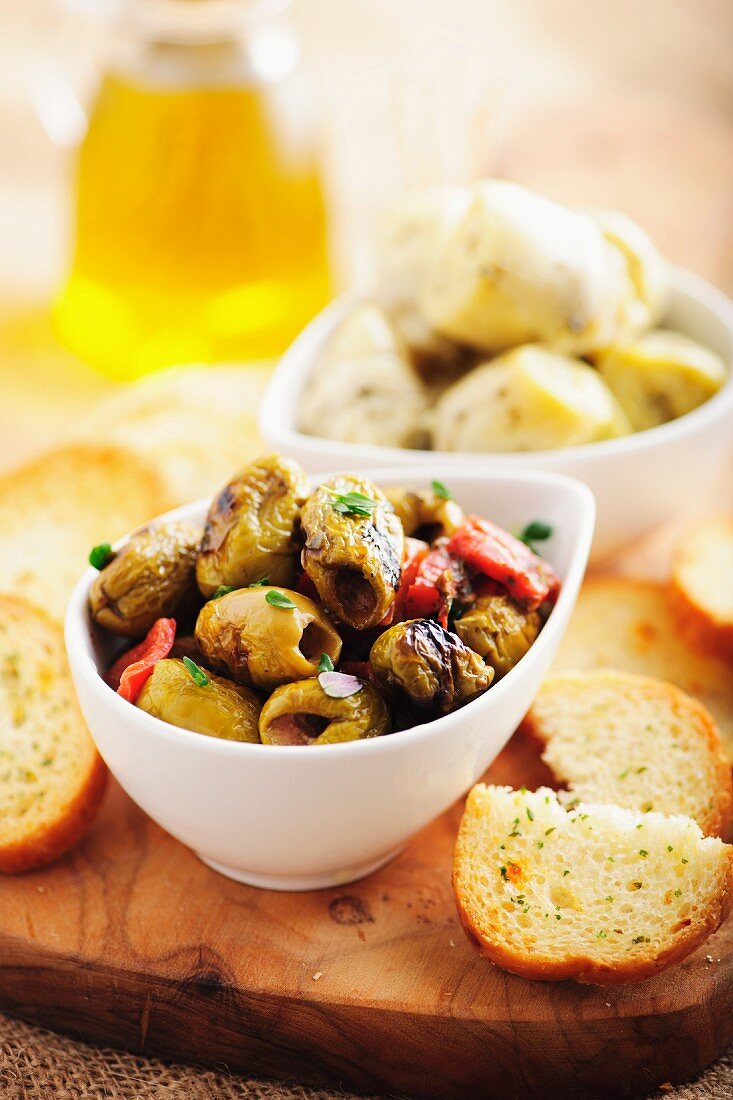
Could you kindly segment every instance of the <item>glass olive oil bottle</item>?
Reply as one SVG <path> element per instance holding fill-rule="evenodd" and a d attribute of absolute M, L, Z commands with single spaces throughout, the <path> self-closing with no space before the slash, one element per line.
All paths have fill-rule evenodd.
<path fill-rule="evenodd" d="M 269 357 L 280 353 L 329 296 L 326 217 L 313 130 L 294 36 L 268 3 L 242 0 L 129 0 L 127 22 L 119 33 L 127 48 L 101 79 L 76 167 L 76 236 L 71 273 L 54 311 L 58 333 L 68 346 L 112 377 L 124 380 L 172 363 Z"/>

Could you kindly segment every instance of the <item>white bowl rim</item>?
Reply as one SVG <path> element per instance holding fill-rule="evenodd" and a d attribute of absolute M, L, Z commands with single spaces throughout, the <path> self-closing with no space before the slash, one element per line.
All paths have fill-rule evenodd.
<path fill-rule="evenodd" d="M 453 469 L 458 463 L 469 461 L 495 464 L 502 467 L 524 467 L 533 463 L 565 462 L 602 460 L 617 454 L 640 452 L 695 434 L 733 409 L 733 362 L 729 361 L 726 381 L 717 393 L 688 413 L 658 426 L 614 439 L 555 449 L 517 452 L 419 450 L 414 448 L 381 447 L 373 444 L 344 442 L 302 432 L 291 424 L 281 425 L 282 394 L 296 385 L 298 397 L 304 385 L 303 366 L 299 359 L 300 341 L 304 334 L 310 334 L 311 326 L 333 315 L 339 317 L 358 301 L 370 301 L 368 295 L 351 291 L 338 297 L 322 310 L 285 353 L 275 368 L 262 398 L 258 421 L 263 436 L 274 441 L 273 446 L 284 450 L 293 446 L 313 452 L 317 450 L 335 461 L 355 460 L 389 461 L 390 465 L 418 460 L 425 465 L 432 459 Z M 689 300 L 706 307 L 724 324 L 733 342 L 733 303 L 724 293 L 702 277 L 684 268 L 669 264 L 671 289 Z"/>
<path fill-rule="evenodd" d="M 254 752 L 259 760 L 267 753 L 271 759 L 284 759 L 297 754 L 304 760 L 323 759 L 336 753 L 356 757 L 365 752 L 372 754 L 397 751 L 408 741 L 439 736 L 460 722 L 463 709 L 385 736 L 321 746 L 280 746 L 231 741 L 207 736 L 168 723 L 134 707 L 110 688 L 101 675 L 92 652 L 92 643 L 86 620 L 88 591 L 97 570 L 89 566 L 82 574 L 70 597 L 65 618 L 65 642 L 75 675 L 82 675 L 101 706 L 110 709 L 111 717 L 164 740 L 188 746 L 195 751 L 245 759 Z M 575 478 L 550 472 L 523 470 L 499 470 L 494 474 L 484 470 L 454 468 L 450 475 L 465 481 L 528 484 L 559 488 L 574 495 L 579 506 L 578 524 L 568 569 L 556 604 L 534 645 L 549 643 L 559 626 L 564 607 L 576 599 L 583 579 L 592 541 L 595 521 L 595 499 L 589 488 Z M 426 476 L 425 468 L 406 465 L 358 472 L 378 482 L 380 477 L 423 481 Z M 467 705 L 475 708 L 496 700 L 514 686 L 514 668 L 487 692 Z M 211 501 L 210 496 L 181 506 L 148 521 L 183 519 L 206 509 Z M 317 484 L 334 474 L 325 473 L 308 476 Z M 115 550 L 129 539 L 129 534 L 114 543 Z M 531 659 L 533 645 L 522 660 Z"/>

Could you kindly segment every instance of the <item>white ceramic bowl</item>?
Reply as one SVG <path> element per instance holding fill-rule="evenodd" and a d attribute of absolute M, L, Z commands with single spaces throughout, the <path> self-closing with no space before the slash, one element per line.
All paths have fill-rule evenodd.
<path fill-rule="evenodd" d="M 417 464 L 449 475 L 449 468 L 466 464 L 491 470 L 527 468 L 567 474 L 585 482 L 595 492 L 598 514 L 592 557 L 596 561 L 613 554 L 675 516 L 691 509 L 718 472 L 731 462 L 733 455 L 733 372 L 720 393 L 694 411 L 665 425 L 615 440 L 552 451 L 510 454 L 422 451 L 343 443 L 302 433 L 296 429 L 301 396 L 317 357 L 334 327 L 353 305 L 353 297 L 338 299 L 311 322 L 279 362 L 260 407 L 260 429 L 266 441 L 273 449 L 298 460 L 312 473 L 336 468 L 353 470 L 404 463 Z M 672 268 L 670 305 L 664 323 L 692 336 L 720 354 L 730 367 L 733 362 L 733 304 L 721 293 L 696 275 Z"/>
<path fill-rule="evenodd" d="M 512 529 L 540 517 L 554 527 L 545 552 L 564 582 L 560 597 L 536 643 L 512 671 L 480 698 L 442 719 L 377 739 L 317 747 L 276 747 L 219 740 L 171 726 L 124 702 L 101 678 L 111 659 L 110 639 L 95 629 L 88 611 L 88 591 L 96 571 L 87 569 L 72 595 L 66 616 L 66 641 L 72 674 L 86 721 L 103 758 L 124 789 L 149 816 L 219 872 L 252 885 L 289 890 L 310 889 L 343 883 L 366 875 L 390 859 L 415 834 L 471 786 L 495 758 L 527 710 L 564 634 L 582 580 L 593 532 L 594 504 L 591 493 L 577 481 L 554 475 L 507 471 L 491 474 L 455 469 L 448 480 L 462 506 Z M 426 486 L 431 473 L 405 468 L 374 473 L 381 485 Z M 168 515 L 203 522 L 209 502 L 200 500 Z"/>

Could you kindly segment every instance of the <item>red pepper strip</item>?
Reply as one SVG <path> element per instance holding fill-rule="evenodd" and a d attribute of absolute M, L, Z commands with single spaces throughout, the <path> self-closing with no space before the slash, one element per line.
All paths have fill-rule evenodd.
<path fill-rule="evenodd" d="M 492 579 L 500 582 L 507 588 L 512 597 L 529 609 L 535 609 L 548 598 L 554 601 L 559 591 L 561 582 L 549 564 L 539 557 L 525 544 L 506 531 L 489 521 L 475 515 L 470 515 L 448 540 L 448 550 L 464 560 L 467 564 Z"/>
<path fill-rule="evenodd" d="M 134 703 L 158 661 L 168 656 L 175 640 L 176 626 L 175 620 L 161 617 L 153 625 L 143 641 L 121 656 L 108 672 L 108 681 L 111 685 L 118 684 L 117 691 L 124 699 Z"/>
<path fill-rule="evenodd" d="M 406 619 L 404 604 L 407 592 L 415 580 L 420 563 L 430 550 L 429 545 L 425 542 L 408 536 L 405 540 L 405 554 L 402 566 L 400 583 L 395 600 L 395 613 L 393 617 L 399 621 Z"/>
<path fill-rule="evenodd" d="M 400 610 L 402 618 L 424 618 L 436 615 L 441 625 L 447 627 L 449 609 L 456 590 L 455 576 L 456 570 L 456 562 L 443 546 L 429 549 L 418 555 L 407 572 L 400 590 Z"/>

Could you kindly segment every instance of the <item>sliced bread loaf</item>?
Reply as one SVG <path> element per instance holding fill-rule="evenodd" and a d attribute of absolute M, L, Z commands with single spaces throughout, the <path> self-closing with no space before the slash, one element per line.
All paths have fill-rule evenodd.
<path fill-rule="evenodd" d="M 0 871 L 12 873 L 46 865 L 64 852 L 83 835 L 99 809 L 106 782 L 106 769 L 90 737 L 79 710 L 67 666 L 62 631 L 47 616 L 21 599 L 0 596 Z"/>
<path fill-rule="evenodd" d="M 700 703 L 672 685 L 655 679 L 614 671 L 593 671 L 581 673 L 557 673 L 545 680 L 524 723 L 525 730 L 543 745 L 542 757 L 558 780 L 567 785 L 571 796 L 584 802 L 609 803 L 643 812 L 656 811 L 693 817 L 705 835 L 726 835 L 730 826 L 733 795 L 730 764 L 722 753 L 718 731 L 710 714 Z"/>
<path fill-rule="evenodd" d="M 598 575 L 585 582 L 568 629 L 553 667 L 553 671 L 611 668 L 659 678 L 674 684 L 703 703 L 716 721 L 726 754 L 733 760 L 733 680 L 729 663 L 699 651 L 684 638 L 667 586 L 610 575 Z"/>
<path fill-rule="evenodd" d="M 526 978 L 549 980 L 572 978 L 586 983 L 617 984 L 642 981 L 687 956 L 717 928 L 729 911 L 733 897 L 733 848 L 716 838 L 704 838 L 691 818 L 640 813 L 614 806 L 583 804 L 568 812 L 553 791 L 543 787 L 534 793 L 478 784 L 469 794 L 454 853 L 453 880 L 459 914 L 469 936 L 490 961 Z"/>
<path fill-rule="evenodd" d="M 26 598 L 61 622 L 70 590 L 85 568 L 90 549 L 99 542 L 111 542 L 163 511 L 168 503 L 156 474 L 128 451 L 120 447 L 69 445 L 49 452 L 0 477 L 0 590 Z"/>
<path fill-rule="evenodd" d="M 702 524 L 690 532 L 679 545 L 673 558 L 672 589 L 678 609 L 689 629 L 692 639 L 712 654 L 733 660 L 733 517 L 719 517 Z"/>

